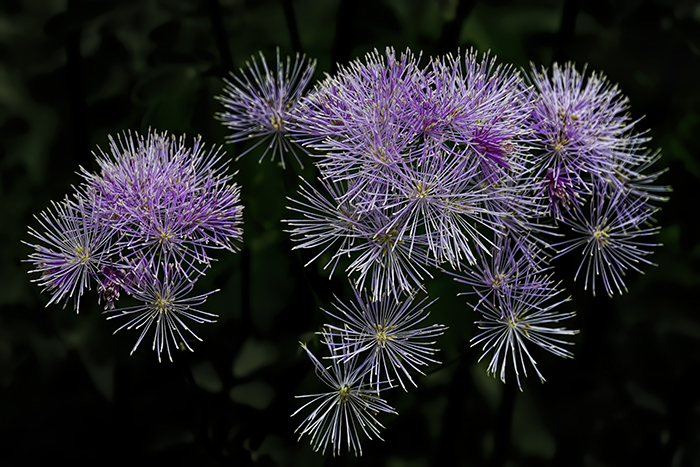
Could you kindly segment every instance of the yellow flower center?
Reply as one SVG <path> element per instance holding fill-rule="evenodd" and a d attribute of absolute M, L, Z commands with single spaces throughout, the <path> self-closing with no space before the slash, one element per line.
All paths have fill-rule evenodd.
<path fill-rule="evenodd" d="M 383 349 L 387 341 L 394 339 L 394 335 L 389 333 L 395 326 L 387 326 L 384 324 L 380 325 L 375 325 L 374 330 L 377 342 Z"/>
<path fill-rule="evenodd" d="M 157 300 L 151 303 L 159 313 L 164 313 L 170 311 L 172 308 L 172 304 L 173 300 L 168 298 L 161 297 L 160 293 L 156 293 Z"/>
<path fill-rule="evenodd" d="M 88 262 L 90 258 L 90 254 L 89 249 L 86 249 L 82 246 L 75 246 L 74 249 L 77 258 L 70 261 L 73 262 L 78 261 L 79 263 L 83 263 L 83 264 Z"/>
<path fill-rule="evenodd" d="M 596 229 L 593 233 L 593 238 L 596 242 L 599 247 L 603 247 L 611 242 L 609 240 L 609 236 L 610 228 L 604 228 L 602 229 Z"/>
<path fill-rule="evenodd" d="M 339 405 L 341 403 L 345 404 L 347 401 L 349 397 L 350 393 L 350 387 L 346 384 L 339 388 L 339 393 L 338 391 L 339 399 L 338 401 Z"/>

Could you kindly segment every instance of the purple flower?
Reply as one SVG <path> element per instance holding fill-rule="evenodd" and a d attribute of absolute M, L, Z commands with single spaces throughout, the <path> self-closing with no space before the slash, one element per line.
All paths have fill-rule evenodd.
<path fill-rule="evenodd" d="M 264 56 L 260 52 L 260 65 L 253 56 L 251 62 L 246 62 L 247 70 L 240 69 L 240 77 L 231 73 L 233 81 L 224 80 L 224 95 L 216 97 L 228 111 L 215 115 L 231 132 L 227 137 L 228 142 L 233 143 L 243 141 L 253 137 L 261 138 L 256 144 L 238 156 L 238 159 L 262 143 L 268 144 L 260 158 L 261 162 L 272 149 L 271 160 L 278 156 L 283 169 L 285 166 L 284 153 L 291 151 L 301 166 L 293 145 L 288 138 L 290 129 L 294 122 L 296 107 L 314 72 L 316 64 L 315 60 L 307 62 L 305 56 L 299 57 L 298 53 L 292 64 L 291 58 L 287 57 L 286 63 L 281 62 L 279 49 L 277 49 L 275 71 L 269 68 Z"/>
<path fill-rule="evenodd" d="M 636 197 L 628 190 L 620 189 L 610 192 L 614 187 L 600 182 L 595 184 L 587 215 L 581 210 L 574 210 L 569 217 L 564 217 L 560 222 L 571 227 L 573 238 L 551 246 L 559 251 L 556 257 L 564 255 L 578 248 L 582 248 L 582 261 L 577 270 L 575 278 L 581 273 L 585 274 L 585 290 L 590 285 L 594 296 L 596 279 L 600 277 L 606 292 L 612 297 L 615 289 L 621 294 L 627 290 L 623 278 L 627 270 L 631 269 L 643 273 L 639 267 L 640 263 L 651 265 L 654 264 L 644 257 L 652 252 L 649 248 L 659 245 L 640 241 L 645 237 L 651 236 L 659 232 L 659 227 L 651 225 L 656 209 L 650 209 L 645 198 Z"/>
<path fill-rule="evenodd" d="M 73 298 L 75 311 L 79 312 L 80 300 L 85 289 L 90 289 L 92 282 L 113 253 L 112 232 L 101 221 L 87 201 L 78 195 L 75 201 L 67 199 L 59 203 L 52 203 L 53 209 L 42 212 L 37 220 L 43 231 L 29 227 L 29 234 L 39 241 L 35 244 L 22 242 L 36 249 L 26 261 L 35 267 L 29 273 L 41 273 L 40 278 L 32 280 L 52 295 L 47 305 Z"/>
<path fill-rule="evenodd" d="M 310 443 L 316 451 L 321 450 L 324 454 L 330 442 L 333 455 L 339 455 L 343 445 L 347 445 L 348 451 L 353 450 L 356 455 L 362 455 L 360 432 L 370 439 L 374 436 L 380 439 L 379 429 L 384 427 L 376 418 L 379 412 L 396 414 L 396 411 L 381 398 L 376 388 L 367 383 L 368 373 L 368 366 L 366 362 L 361 364 L 358 358 L 351 358 L 343 362 L 333 359 L 329 367 L 325 368 L 303 343 L 301 345 L 313 363 L 316 375 L 331 389 L 327 392 L 295 397 L 311 399 L 291 415 L 294 416 L 309 406 L 314 406 L 313 412 L 304 419 L 295 432 L 300 432 L 299 440 L 305 434 L 311 437 Z M 326 333 L 325 342 L 333 342 L 334 336 Z"/>
<path fill-rule="evenodd" d="M 356 60 L 325 80 L 300 102 L 294 133 L 296 139 L 312 150 L 321 153 L 317 159 L 321 182 L 333 199 L 305 187 L 299 191 L 304 200 L 295 202 L 292 208 L 307 218 L 288 221 L 300 249 L 319 245 L 330 252 L 334 271 L 339 258 L 348 255 L 352 262 L 346 271 L 358 274 L 356 285 L 360 289 L 369 277 L 373 299 L 390 294 L 396 295 L 423 288 L 424 277 L 430 276 L 427 267 L 446 262 L 455 265 L 462 261 L 474 263 L 474 249 L 488 251 L 492 232 L 503 233 L 504 216 L 524 216 L 519 210 L 528 203 L 514 204 L 515 193 L 511 180 L 524 169 L 523 161 L 526 109 L 520 103 L 523 93 L 519 75 L 485 56 L 479 62 L 475 53 L 462 57 L 434 60 L 423 70 L 410 50 L 398 55 L 389 47 L 383 55 L 376 51 L 367 55 L 364 61 Z M 338 245 L 337 253 L 333 253 L 331 245 Z"/>
<path fill-rule="evenodd" d="M 342 326 L 326 325 L 334 337 L 339 334 L 340 340 L 331 340 L 328 344 L 332 351 L 332 357 L 344 362 L 353 358 L 363 356 L 369 366 L 370 385 L 378 385 L 380 381 L 393 381 L 394 377 L 405 391 L 404 377 L 414 385 L 417 386 L 408 369 L 424 374 L 418 367 L 440 362 L 431 357 L 437 351 L 431 346 L 436 342 L 428 340 L 443 334 L 447 328 L 443 325 L 435 324 L 424 327 L 417 327 L 429 314 L 424 311 L 435 302 L 426 303 L 425 299 L 413 305 L 413 295 L 401 302 L 394 297 L 388 297 L 374 302 L 367 296 L 363 301 L 362 294 L 353 288 L 356 300 L 348 305 L 338 302 L 335 306 L 337 313 L 325 312 L 340 322 Z"/>
<path fill-rule="evenodd" d="M 201 295 L 191 297 L 187 295 L 192 291 L 196 281 L 191 278 L 195 273 L 184 273 L 178 268 L 163 264 L 156 268 L 150 267 L 133 273 L 138 277 L 134 281 L 134 288 L 131 292 L 132 297 L 141 303 L 134 306 L 115 309 L 108 309 L 104 312 L 110 315 L 107 319 L 127 317 L 129 321 L 117 329 L 115 333 L 123 329 L 137 329 L 141 332 L 131 352 L 135 351 L 153 324 L 155 328 L 152 348 L 157 352 L 159 362 L 164 350 L 168 357 L 172 362 L 171 342 L 175 348 L 192 350 L 188 342 L 189 337 L 202 341 L 188 326 L 183 318 L 199 324 L 216 322 L 217 315 L 197 309 L 198 306 L 204 304 L 208 296 L 218 291 L 218 289 Z"/>
<path fill-rule="evenodd" d="M 527 362 L 533 368 L 541 380 L 545 381 L 531 353 L 533 348 L 539 347 L 555 355 L 566 358 L 572 358 L 573 354 L 561 346 L 573 344 L 562 338 L 579 332 L 557 326 L 560 321 L 573 317 L 575 313 L 558 313 L 555 309 L 570 298 L 552 302 L 560 292 L 554 288 L 549 288 L 546 294 L 524 283 L 512 289 L 506 289 L 504 294 L 492 295 L 493 300 L 482 300 L 473 308 L 481 313 L 481 320 L 476 322 L 482 332 L 471 340 L 472 346 L 481 345 L 483 353 L 479 361 L 491 354 L 487 372 L 494 375 L 498 374 L 505 384 L 508 361 L 512 363 L 519 388 L 522 390 L 520 374 L 527 376 Z M 525 281 L 530 278 L 520 278 Z"/>
<path fill-rule="evenodd" d="M 634 123 L 627 112 L 628 100 L 616 86 L 610 84 L 604 75 L 593 73 L 584 79 L 585 71 L 579 72 L 571 62 L 562 66 L 554 65 L 550 76 L 545 68 L 539 73 L 533 65 L 531 79 L 534 86 L 530 99 L 534 102 L 531 117 L 531 127 L 534 133 L 535 143 L 542 153 L 539 167 L 555 169 L 564 174 L 577 177 L 580 183 L 591 184 L 587 177 L 599 178 L 615 172 L 620 165 L 636 165 L 645 161 L 643 145 L 649 139 L 633 130 Z"/>
<path fill-rule="evenodd" d="M 307 148 L 320 154 L 316 163 L 321 172 L 320 178 L 346 183 L 342 198 L 352 202 L 361 211 L 381 210 L 381 204 L 386 200 L 392 187 L 389 181 L 400 164 L 410 163 L 420 157 L 421 148 L 415 144 L 419 137 L 414 130 L 414 122 L 408 104 L 414 100 L 424 77 L 415 57 L 408 51 L 397 56 L 391 47 L 383 55 L 376 51 L 367 55 L 364 61 L 356 60 L 342 67 L 336 75 L 328 77 L 301 101 L 294 133 L 295 140 L 302 142 Z"/>
<path fill-rule="evenodd" d="M 408 50 L 397 57 L 393 48 L 387 48 L 383 55 L 376 50 L 367 54 L 364 61 L 355 60 L 346 66 L 340 65 L 338 73 L 328 77 L 314 88 L 300 103 L 294 132 L 296 139 L 325 154 L 327 158 L 323 165 L 338 164 L 337 172 L 352 173 L 366 163 L 386 161 L 399 154 L 404 146 L 411 142 L 411 128 L 406 128 L 406 123 L 413 123 L 413 117 L 407 107 L 413 101 L 425 73 L 418 67 L 418 59 Z M 349 150 L 351 159 L 341 157 Z M 407 138 L 395 138 L 404 134 Z"/>
<path fill-rule="evenodd" d="M 456 272 L 449 272 L 456 281 L 473 287 L 473 292 L 463 292 L 459 295 L 466 295 L 474 293 L 479 297 L 479 302 L 490 301 L 497 306 L 503 298 L 509 295 L 526 293 L 539 294 L 547 294 L 551 292 L 550 268 L 542 268 L 542 260 L 536 257 L 527 246 L 523 246 L 523 240 L 513 239 L 508 237 L 500 236 L 495 239 L 493 247 L 488 255 L 479 252 L 479 261 L 471 266 L 463 266 L 463 270 Z"/>
<path fill-rule="evenodd" d="M 489 243 L 482 231 L 500 231 L 500 218 L 505 211 L 490 209 L 496 201 L 512 198 L 511 191 L 482 184 L 480 170 L 449 153 L 439 152 L 432 154 L 422 163 L 416 165 L 400 164 L 385 181 L 391 187 L 381 204 L 394 220 L 390 228 L 397 228 L 399 235 L 406 235 L 410 238 L 419 239 L 427 246 L 427 255 L 437 263 L 449 262 L 452 266 L 461 261 L 475 262 L 474 250 L 487 252 Z"/>
<path fill-rule="evenodd" d="M 374 301 L 389 295 L 398 296 L 404 293 L 410 294 L 416 289 L 424 289 L 424 276 L 433 277 L 426 267 L 436 265 L 425 253 L 426 244 L 423 239 L 412 237 L 399 226 L 393 223 L 393 219 L 385 212 L 375 209 L 362 215 L 356 225 L 358 232 L 353 239 L 353 244 L 339 254 L 347 254 L 354 258 L 346 270 L 349 275 L 358 274 L 354 286 L 359 289 L 364 288 L 366 278 L 370 278 L 370 288 Z"/>
<path fill-rule="evenodd" d="M 511 171 L 523 169 L 523 158 L 529 146 L 525 142 L 528 130 L 525 124 L 529 109 L 522 104 L 525 97 L 520 74 L 509 65 L 496 65 L 496 58 L 486 53 L 479 59 L 478 53 L 472 50 L 463 57 L 448 55 L 431 61 L 429 75 L 430 86 L 426 87 L 427 99 L 438 104 L 435 108 L 450 109 L 448 116 L 440 118 L 442 130 L 437 136 L 443 146 L 456 147 L 467 146 L 474 164 L 479 167 L 483 179 L 496 182 Z"/>
<path fill-rule="evenodd" d="M 542 181 L 546 195 L 548 212 L 557 219 L 561 218 L 563 212 L 568 211 L 573 203 L 579 202 L 579 196 L 580 192 L 576 189 L 577 181 L 575 177 L 570 175 L 566 170 L 556 166 L 555 168 L 546 168 L 546 173 Z"/>
<path fill-rule="evenodd" d="M 110 138 L 110 154 L 101 153 L 96 157 L 102 174 L 91 174 L 84 170 L 82 174 L 86 181 L 85 189 L 104 223 L 109 224 L 118 240 L 115 245 L 124 257 L 135 251 L 158 263 L 168 257 L 176 262 L 209 264 L 210 260 L 207 250 L 217 247 L 235 251 L 234 241 L 240 241 L 242 234 L 240 226 L 242 214 L 239 186 L 230 183 L 232 176 L 225 173 L 226 166 L 217 166 L 223 156 L 218 150 L 204 151 L 200 138 L 195 139 L 192 149 L 185 145 L 184 137 L 179 139 L 151 131 L 147 137 L 129 134 L 114 140 Z"/>

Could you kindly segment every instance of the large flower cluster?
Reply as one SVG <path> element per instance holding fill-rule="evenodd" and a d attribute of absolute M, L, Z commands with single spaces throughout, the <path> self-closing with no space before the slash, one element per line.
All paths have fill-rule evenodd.
<path fill-rule="evenodd" d="M 492 247 L 491 232 L 507 233 L 507 219 L 524 220 L 529 207 L 517 193 L 518 185 L 514 182 L 523 172 L 523 140 L 527 113 L 523 107 L 524 91 L 511 68 L 496 66 L 493 59 L 470 54 L 466 58 L 450 57 L 431 61 L 426 68 L 419 67 L 418 60 L 409 52 L 398 57 L 390 49 L 385 56 L 370 53 L 365 63 L 357 61 L 321 83 L 300 103 L 294 131 L 305 146 L 317 154 L 323 190 L 314 190 L 309 184 L 292 207 L 306 217 L 289 221 L 299 249 L 322 244 L 332 252 L 330 261 L 334 269 L 344 255 L 354 259 L 346 269 L 361 289 L 367 280 L 374 299 L 389 295 L 396 296 L 422 288 L 426 277 L 431 277 L 430 267 L 446 263 L 458 268 L 462 263 L 473 264 L 479 252 L 488 252 Z"/>
<path fill-rule="evenodd" d="M 488 371 L 505 381 L 507 368 L 511 363 L 519 386 L 529 366 L 544 380 L 530 352 L 538 348 L 562 357 L 571 357 L 568 338 L 577 332 L 559 326 L 575 313 L 560 310 L 569 299 L 563 297 L 549 260 L 580 250 L 583 254 L 576 273 L 595 294 L 598 281 L 609 295 L 625 290 L 624 277 L 629 268 L 640 272 L 655 244 L 649 238 L 658 232 L 653 217 L 668 188 L 655 184 L 663 171 L 649 171 L 660 155 L 646 150 L 647 136 L 634 130 L 636 122 L 628 114 L 628 99 L 602 75 L 579 72 L 573 64 L 526 72 L 496 63 L 495 57 L 475 53 L 432 58 L 425 64 L 408 50 L 400 55 L 389 47 L 383 54 L 376 50 L 328 75 L 304 96 L 301 91 L 313 71 L 312 63 L 302 72 L 296 60 L 292 80 L 283 73 L 278 55 L 276 72 L 263 76 L 257 63 L 248 71 L 261 89 L 254 92 L 251 80 L 229 83 L 222 102 L 232 113 L 223 114 L 236 142 L 253 135 L 272 135 L 277 154 L 295 144 L 312 158 L 319 173 L 318 180 L 303 180 L 289 207 L 298 216 L 287 221 L 296 248 L 314 249 L 331 273 L 341 269 L 353 280 L 358 305 L 338 305 L 337 325 L 327 325 L 323 334 L 333 364 L 326 369 L 310 353 L 318 374 L 334 391 L 311 400 L 322 403 L 299 427 L 318 449 L 335 442 L 334 454 L 343 438 L 349 447 L 359 451 L 358 425 L 368 435 L 378 435 L 375 418 L 366 418 L 365 412 L 393 412 L 377 395 L 384 388 L 413 380 L 407 370 L 432 361 L 430 347 L 414 339 L 442 334 L 444 326 L 408 330 L 422 318 L 408 304 L 433 274 L 446 270 L 476 298 L 472 306 L 480 317 L 476 322 L 482 332 L 472 339 L 473 345 L 483 345 L 482 358 L 491 355 Z M 286 88 L 287 94 L 272 93 Z"/>
<path fill-rule="evenodd" d="M 147 137 L 129 134 L 111 140 L 109 155 L 101 151 L 96 157 L 100 174 L 80 170 L 84 181 L 71 197 L 67 197 L 37 218 L 42 229 L 29 228 L 29 233 L 38 240 L 28 260 L 35 268 L 30 272 L 42 274 L 35 281 L 51 294 L 48 304 L 72 300 L 77 312 L 84 292 L 96 284 L 105 311 L 111 318 L 130 317 L 130 321 L 122 327 L 141 329 L 134 351 L 152 325 L 156 328 L 152 346 L 160 358 L 163 351 L 172 359 L 171 346 L 191 348 L 185 335 L 197 338 L 182 318 L 200 323 L 215 321 L 216 315 L 198 310 L 193 306 L 201 305 L 212 292 L 194 297 L 188 296 L 197 280 L 212 263 L 211 249 L 236 250 L 235 242 L 241 239 L 242 210 L 239 189 L 226 172 L 226 166 L 220 164 L 223 154 L 218 150 L 206 150 L 198 137 L 191 148 L 186 146 L 184 138 L 178 139 L 150 131 Z M 114 308 L 123 291 L 141 304 L 124 308 Z"/>

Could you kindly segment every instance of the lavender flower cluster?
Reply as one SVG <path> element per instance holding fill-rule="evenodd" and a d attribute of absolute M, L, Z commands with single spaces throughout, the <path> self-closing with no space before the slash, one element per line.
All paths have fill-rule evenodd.
<path fill-rule="evenodd" d="M 448 274 L 465 287 L 480 331 L 472 340 L 489 360 L 487 371 L 505 382 L 508 367 L 512 365 L 518 387 L 530 368 L 544 382 L 532 352 L 537 348 L 570 359 L 570 337 L 578 332 L 560 326 L 575 313 L 561 310 L 567 301 L 550 261 L 580 251 L 576 274 L 595 295 L 597 283 L 609 295 L 626 292 L 625 275 L 630 269 L 642 273 L 659 228 L 653 219 L 669 188 L 656 184 L 663 171 L 651 169 L 661 154 L 645 149 L 648 139 L 628 114 L 628 99 L 602 75 L 577 70 L 573 64 L 525 72 L 475 52 L 432 58 L 425 64 L 409 50 L 399 55 L 389 48 L 382 54 L 376 51 L 341 68 L 306 93 L 316 65 L 300 56 L 268 66 L 262 54 L 225 85 L 220 101 L 227 111 L 216 115 L 229 130 L 229 143 L 259 138 L 244 154 L 264 143 L 261 162 L 270 151 L 284 169 L 286 154 L 311 157 L 320 176 L 315 180 L 302 180 L 296 197 L 289 198 L 294 218 L 285 221 L 297 248 L 314 250 L 331 275 L 340 268 L 351 279 L 355 298 L 346 304 L 339 300 L 319 334 L 330 364 L 326 366 L 302 343 L 327 392 L 297 397 L 310 398 L 295 414 L 311 409 L 296 431 L 311 438 L 313 448 L 338 454 L 343 446 L 361 455 L 361 435 L 379 438 L 379 412 L 396 413 L 381 394 L 392 387 L 417 386 L 413 375 L 436 361 L 435 339 L 448 329 L 442 324 L 424 324 L 434 300 L 428 303 L 426 281 L 435 274 Z M 211 265 L 215 248 L 234 251 L 242 236 L 240 194 L 217 148 L 206 152 L 199 138 L 189 149 L 184 140 L 150 131 L 146 137 L 129 133 L 111 141 L 109 154 L 96 155 L 100 175 L 81 169 L 82 182 L 71 195 L 37 217 L 40 229 L 30 228 L 34 251 L 29 257 L 38 284 L 51 295 L 48 304 L 72 301 L 77 312 L 84 291 L 95 285 L 108 318 L 126 318 L 121 328 L 141 330 L 132 353 L 154 326 L 153 349 L 172 360 L 172 349 L 191 349 L 187 339 L 199 339 L 186 322 L 212 323 L 218 315 L 198 309 L 214 291 L 192 297 L 193 286 Z M 139 304 L 114 308 L 122 292 Z"/>
<path fill-rule="evenodd" d="M 641 273 L 655 244 L 651 237 L 659 231 L 653 217 L 668 188 L 655 184 L 662 172 L 650 169 L 661 155 L 645 148 L 648 139 L 628 114 L 628 99 L 602 75 L 578 70 L 573 64 L 521 71 L 475 52 L 432 58 L 425 65 L 409 50 L 400 54 L 388 47 L 384 54 L 375 51 L 342 67 L 305 94 L 316 64 L 299 57 L 282 64 L 278 51 L 275 70 L 254 60 L 232 83 L 227 81 L 221 101 L 228 111 L 217 116 L 230 130 L 231 142 L 258 136 L 268 143 L 261 159 L 271 150 L 284 167 L 284 154 L 300 150 L 314 159 L 319 179 L 303 181 L 289 208 L 299 216 L 287 221 L 296 248 L 313 249 L 332 274 L 340 267 L 353 281 L 357 304 L 337 305 L 336 324 L 327 324 L 321 333 L 331 365 L 325 368 L 303 343 L 319 377 L 330 387 L 330 392 L 314 395 L 302 408 L 317 406 L 298 428 L 316 449 L 326 449 L 330 441 L 335 455 L 343 445 L 361 454 L 360 435 L 379 436 L 378 412 L 395 412 L 380 396 L 382 390 L 413 380 L 408 372 L 434 361 L 432 344 L 420 339 L 440 335 L 446 327 L 439 325 L 417 328 L 424 306 L 411 307 L 415 293 L 426 292 L 425 281 L 444 271 L 469 288 L 481 332 L 471 342 L 483 347 L 482 359 L 490 355 L 488 371 L 505 381 L 507 367 L 512 364 L 519 387 L 530 366 L 544 382 L 531 351 L 537 347 L 562 357 L 571 357 L 569 337 L 578 332 L 559 325 L 575 313 L 559 310 L 565 301 L 549 260 L 581 252 L 577 274 L 595 295 L 597 282 L 609 296 L 625 291 L 624 275 L 631 269 Z"/>
<path fill-rule="evenodd" d="M 199 339 L 184 320 L 200 323 L 213 323 L 218 315 L 198 309 L 214 291 L 191 297 L 195 283 L 212 264 L 211 249 L 236 250 L 235 242 L 241 240 L 242 209 L 239 189 L 221 163 L 223 155 L 219 149 L 206 150 L 198 137 L 191 148 L 185 145 L 184 135 L 180 140 L 152 131 L 145 137 L 129 133 L 110 141 L 109 155 L 101 151 L 95 157 L 101 173 L 95 174 L 81 168 L 80 175 L 84 180 L 71 196 L 53 205 L 37 218 L 40 229 L 30 228 L 28 233 L 38 241 L 31 245 L 35 250 L 27 260 L 35 268 L 29 272 L 41 274 L 35 281 L 51 295 L 47 305 L 73 300 L 74 308 L 79 311 L 82 294 L 96 284 L 99 298 L 108 317 L 128 320 L 117 329 L 139 329 L 140 334 L 132 352 L 139 346 L 151 327 L 156 327 L 152 345 L 160 361 L 163 351 L 172 361 L 172 349 L 191 349 L 188 339 Z M 139 304 L 121 308 L 114 307 L 123 292 L 130 296 Z"/>

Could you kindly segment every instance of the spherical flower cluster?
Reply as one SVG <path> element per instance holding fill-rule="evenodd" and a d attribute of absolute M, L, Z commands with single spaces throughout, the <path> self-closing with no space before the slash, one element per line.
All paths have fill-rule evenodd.
<path fill-rule="evenodd" d="M 496 66 L 492 58 L 475 54 L 437 59 L 422 67 L 410 52 L 398 56 L 389 48 L 384 56 L 376 52 L 368 55 L 365 62 L 355 61 L 318 85 L 299 105 L 299 114 L 293 132 L 316 156 L 326 194 L 307 185 L 291 208 L 305 214 L 305 218 L 288 221 L 298 248 L 306 248 L 323 242 L 330 251 L 333 268 L 344 255 L 354 258 L 345 271 L 355 278 L 357 287 L 362 288 L 368 278 L 373 300 L 388 295 L 410 294 L 416 289 L 422 289 L 430 267 L 446 263 L 458 268 L 462 263 L 474 264 L 479 253 L 489 251 L 491 232 L 506 234 L 506 217 L 524 218 L 528 203 L 521 203 L 512 180 L 522 175 L 526 129 L 523 123 L 528 115 L 518 73 L 508 67 Z M 340 227 L 340 234 L 323 235 Z M 323 201 L 329 193 L 333 200 Z"/>
<path fill-rule="evenodd" d="M 84 181 L 71 197 L 53 205 L 53 209 L 42 213 L 38 220 L 42 230 L 29 229 L 29 233 L 38 240 L 28 260 L 41 275 L 36 281 L 51 294 L 49 304 L 72 299 L 77 312 L 84 291 L 96 283 L 100 301 L 111 318 L 131 316 L 132 320 L 122 327 L 143 329 L 134 350 L 155 321 L 156 333 L 153 344 L 159 359 L 163 349 L 172 360 L 169 343 L 190 349 L 182 330 L 195 337 L 181 317 L 198 322 L 213 322 L 216 315 L 196 310 L 193 306 L 202 304 L 211 292 L 195 297 L 187 297 L 197 280 L 212 263 L 211 249 L 236 250 L 235 242 L 241 240 L 242 209 L 239 189 L 226 172 L 226 166 L 220 164 L 223 154 L 218 150 L 206 150 L 198 137 L 190 149 L 182 136 L 180 140 L 152 131 L 145 137 L 129 133 L 115 140 L 110 138 L 110 151 L 96 156 L 100 171 L 99 175 L 80 169 Z M 141 305 L 115 309 L 115 301 L 120 298 L 122 291 L 139 301 Z"/>

